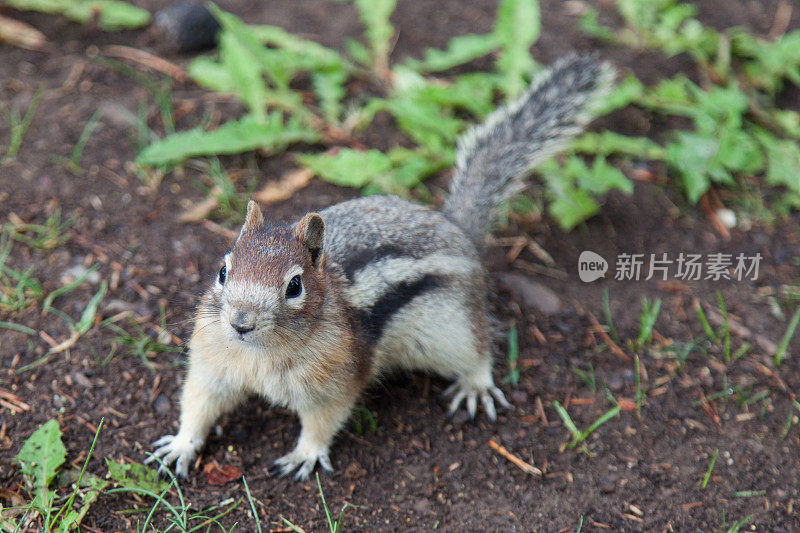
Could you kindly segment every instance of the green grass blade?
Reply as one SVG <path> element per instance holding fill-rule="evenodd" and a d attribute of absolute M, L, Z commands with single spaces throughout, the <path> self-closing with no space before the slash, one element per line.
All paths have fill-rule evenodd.
<path fill-rule="evenodd" d="M 780 366 L 784 358 L 786 357 L 789 344 L 800 321 L 800 307 L 799 305 L 791 319 L 786 331 L 774 355 L 773 360 L 775 367 Z"/>
<path fill-rule="evenodd" d="M 701 489 L 705 490 L 709 482 L 714 467 L 718 456 L 718 449 L 716 449 L 710 462 L 703 480 L 701 484 Z"/>
<path fill-rule="evenodd" d="M 35 335 L 36 331 L 29 327 L 11 322 L 5 321 L 0 321 L 0 328 L 3 328 L 12 330 L 29 335 Z"/>
<path fill-rule="evenodd" d="M 95 264 L 79 277 L 72 282 L 62 287 L 51 292 L 44 300 L 42 308 L 42 315 L 46 314 L 51 307 L 53 302 L 56 298 L 73 290 L 82 284 L 88 277 L 91 273 L 97 270 L 97 266 Z"/>
<path fill-rule="evenodd" d="M 103 110 L 101 109 L 96 110 L 87 122 L 78 140 L 75 145 L 71 154 L 70 161 L 75 168 L 80 168 L 80 162 L 82 155 L 85 146 L 103 115 Z"/>
<path fill-rule="evenodd" d="M 258 533 L 262 533 L 262 529 L 260 519 L 255 507 L 255 505 L 247 483 L 245 476 L 242 476 L 242 480 L 244 485 L 249 504 L 255 521 Z"/>
<path fill-rule="evenodd" d="M 552 405 L 556 410 L 565 426 L 571 434 L 573 438 L 573 443 L 577 443 L 581 436 L 581 432 L 574 423 L 569 414 L 563 406 L 558 401 L 554 401 Z"/>
<path fill-rule="evenodd" d="M 76 326 L 76 330 L 80 336 L 84 334 L 92 327 L 96 316 L 98 305 L 105 295 L 107 291 L 107 283 L 103 281 L 98 291 L 92 298 L 87 306 L 84 310 L 78 323 Z"/>

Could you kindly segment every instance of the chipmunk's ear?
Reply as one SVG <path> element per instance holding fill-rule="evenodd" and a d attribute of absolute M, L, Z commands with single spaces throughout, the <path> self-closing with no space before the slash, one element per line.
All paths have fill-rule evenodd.
<path fill-rule="evenodd" d="M 321 216 L 316 213 L 309 213 L 302 218 L 298 223 L 295 230 L 297 238 L 304 244 L 311 254 L 312 261 L 315 267 L 319 266 L 323 255 L 323 245 L 325 224 Z"/>
<path fill-rule="evenodd" d="M 245 233 L 246 231 L 260 228 L 264 224 L 264 220 L 262 212 L 260 208 L 256 202 L 251 199 L 248 203 L 244 223 L 240 232 L 240 235 Z"/>

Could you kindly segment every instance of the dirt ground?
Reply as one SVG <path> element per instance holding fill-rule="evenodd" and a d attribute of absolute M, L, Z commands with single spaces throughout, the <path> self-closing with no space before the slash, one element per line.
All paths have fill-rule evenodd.
<path fill-rule="evenodd" d="M 491 245 L 487 258 L 497 315 L 504 327 L 516 322 L 520 336 L 520 383 L 501 385 L 515 408 L 500 413 L 497 422 L 446 416 L 442 379 L 420 375 L 398 376 L 371 390 L 362 405 L 376 416 L 378 430 L 359 434 L 352 425 L 338 436 L 331 455 L 337 473 L 320 475 L 328 503 L 335 511 L 348 501 L 345 530 L 576 531 L 583 518 L 583 531 L 718 531 L 752 514 L 746 528 L 761 531 L 800 531 L 800 427 L 795 425 L 781 438 L 800 381 L 800 335 L 795 335 L 783 366 L 773 368 L 768 343 L 780 341 L 789 317 L 774 314 L 783 287 L 800 282 L 800 215 L 733 231 L 729 241 L 717 234 L 698 207 L 688 205 L 662 182 L 637 184 L 633 196 L 611 195 L 598 216 L 568 234 L 549 221 L 514 220 L 498 237 L 530 236 L 552 255 L 555 263 L 547 276 L 529 248 L 509 262 L 507 245 Z M 76 265 L 95 262 L 112 287 L 100 307 L 103 318 L 131 309 L 150 333 L 164 307 L 170 332 L 183 341 L 191 334 L 191 310 L 230 243 L 204 225 L 183 225 L 176 220 L 182 209 L 203 199 L 196 171 L 167 175 L 155 193 L 143 186 L 128 164 L 135 156 L 129 119 L 120 106 L 135 116 L 147 90 L 93 58 L 111 43 L 161 51 L 147 31 L 107 34 L 54 17 L 13 13 L 47 33 L 54 47 L 44 54 L 0 46 L 0 99 L 26 108 L 38 86 L 43 88 L 41 103 L 14 164 L 0 167 L 0 221 L 14 215 L 27 222 L 43 223 L 55 209 L 77 218 L 67 243 L 45 253 L 16 244 L 7 263 L 16 268 L 33 267 L 46 293 L 60 286 L 62 274 Z M 0 411 L 0 486 L 16 491 L 22 480 L 12 458 L 30 433 L 49 418 L 60 420 L 71 463 L 82 462 L 101 416 L 106 422 L 88 471 L 104 474 L 103 457 L 143 461 L 154 439 L 176 429 L 183 354 L 166 351 L 150 357 L 154 370 L 121 353 L 105 363 L 115 334 L 95 326 L 72 347 L 25 374 L 15 371 L 39 359 L 50 347 L 45 338 L 0 329 L 2 385 L 32 407 L 28 412 Z M 221 423 L 222 433 L 211 437 L 200 460 L 236 466 L 245 474 L 265 529 L 282 530 L 281 515 L 311 532 L 327 529 L 315 484 L 268 477 L 268 466 L 292 447 L 300 427 L 294 416 L 253 399 Z M 577 277 L 578 254 L 589 248 L 611 261 L 620 253 L 760 253 L 763 257 L 757 281 L 710 282 L 602 281 L 583 283 Z M 588 313 L 605 322 L 601 295 L 606 288 L 621 347 L 637 335 L 642 296 L 664 300 L 655 345 L 642 353 L 647 393 L 642 411 L 625 410 L 590 436 L 586 451 L 562 449 L 569 436 L 551 403 L 558 399 L 582 429 L 611 407 L 603 385 L 619 400 L 635 398 L 635 364 L 602 347 Z M 490 31 L 496 5 L 491 1 L 401 1 L 392 20 L 400 32 L 392 58 L 419 57 L 425 46 L 443 47 L 451 36 Z M 579 33 L 574 12 L 581 3 L 542 0 L 543 32 L 533 54 L 544 63 L 570 51 L 596 50 L 649 83 L 691 67 L 685 57 L 666 58 L 603 45 Z M 233 0 L 219 5 L 251 22 L 275 24 L 333 47 L 361 32 L 350 5 L 308 0 L 277 0 L 261 3 Z M 754 347 L 738 361 L 725 365 L 719 345 L 699 344 L 681 369 L 665 345 L 700 339 L 704 332 L 691 304 L 695 298 L 707 309 L 715 307 L 717 290 L 740 324 L 733 333 L 733 351 L 747 341 Z M 762 36 L 770 31 L 778 2 L 711 0 L 699 2 L 700 19 L 719 28 L 742 24 Z M 270 207 L 270 216 L 289 220 L 359 193 L 316 181 L 289 201 Z M 205 113 L 234 113 L 187 81 L 174 86 L 177 128 L 193 127 Z M 130 497 L 103 495 L 84 521 L 88 531 L 135 530 L 135 516 L 119 512 L 137 505 Z M 244 496 L 241 483 L 213 486 L 200 471 L 182 485 L 195 509 Z M 261 186 L 294 166 L 289 156 L 225 158 L 227 169 L 258 168 L 255 185 Z M 659 136 L 661 125 L 643 111 L 623 111 L 595 125 L 627 133 Z M 42 316 L 35 308 L 0 317 L 45 332 L 59 343 L 70 335 L 64 321 L 53 314 Z M 507 275 L 513 271 L 558 296 L 562 306 L 550 314 L 528 301 Z M 83 176 L 70 173 L 55 156 L 68 157 L 91 115 L 99 108 L 106 110 L 82 155 Z M 56 301 L 57 308 L 77 318 L 98 287 L 90 283 Z M 543 476 L 525 474 L 488 445 L 490 438 L 545 472 Z M 222 521 L 246 532 L 256 527 L 245 502 Z M 394 141 L 397 134 L 376 126 L 365 134 L 375 146 Z M 596 374 L 596 392 L 570 369 L 591 364 Z M 497 381 L 506 377 L 504 333 L 497 345 Z M 796 89 L 782 96 L 782 104 L 800 111 L 800 98 Z M 716 449 L 719 456 L 706 489 L 699 487 Z M 794 2 L 790 28 L 800 28 L 800 4 Z M 185 66 L 190 58 L 166 53 L 165 58 Z M 135 2 L 154 11 L 161 2 Z M 613 20 L 606 2 L 598 2 L 603 14 Z M 0 136 L 4 143 L 10 131 L 3 121 Z"/>

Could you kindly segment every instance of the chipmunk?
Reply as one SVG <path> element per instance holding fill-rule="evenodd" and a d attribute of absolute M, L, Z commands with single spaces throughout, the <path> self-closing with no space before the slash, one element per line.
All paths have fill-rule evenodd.
<path fill-rule="evenodd" d="M 485 237 L 496 218 L 498 206 L 522 190 L 521 178 L 535 165 L 559 151 L 591 118 L 593 109 L 613 85 L 614 69 L 591 57 L 574 56 L 560 60 L 535 78 L 530 88 L 518 100 L 498 110 L 460 139 L 450 191 L 441 212 L 394 196 L 372 196 L 353 199 L 307 215 L 293 225 L 268 224 L 257 204 L 250 200 L 241 232 L 196 311 L 194 331 L 189 344 L 189 368 L 182 392 L 179 432 L 159 439 L 150 460 L 159 459 L 163 468 L 175 462 L 177 474 L 184 477 L 216 419 L 236 406 L 247 394 L 255 394 L 298 413 L 302 428 L 295 449 L 275 462 L 282 476 L 296 471 L 296 478 L 305 480 L 317 465 L 332 472 L 328 448 L 366 387 L 380 376 L 395 369 L 430 372 L 455 381 L 444 394 L 452 396 L 448 413 L 453 414 L 464 401 L 470 417 L 475 415 L 479 398 L 489 419 L 496 418 L 495 402 L 511 407 L 493 381 L 486 280 L 480 257 Z"/>

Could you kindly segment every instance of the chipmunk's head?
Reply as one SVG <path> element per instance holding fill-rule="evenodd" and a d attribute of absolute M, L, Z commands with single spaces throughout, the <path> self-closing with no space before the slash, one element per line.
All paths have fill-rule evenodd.
<path fill-rule="evenodd" d="M 257 348 L 272 348 L 291 347 L 293 342 L 303 342 L 315 324 L 325 297 L 324 256 L 323 244 L 324 223 L 320 215 L 313 213 L 306 215 L 294 226 L 276 226 L 266 223 L 257 204 L 250 200 L 243 227 L 231 251 L 225 255 L 224 264 L 219 271 L 214 290 L 218 297 L 221 325 L 228 337 Z"/>

